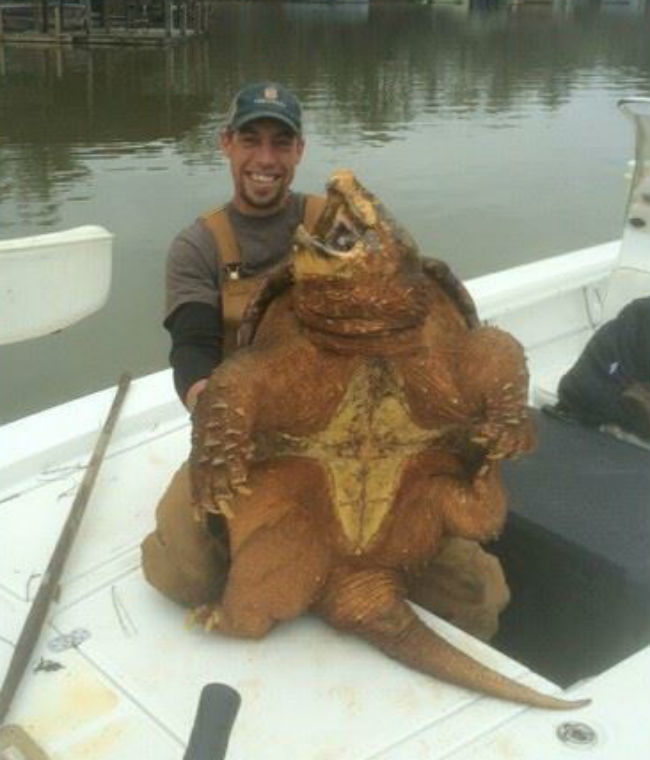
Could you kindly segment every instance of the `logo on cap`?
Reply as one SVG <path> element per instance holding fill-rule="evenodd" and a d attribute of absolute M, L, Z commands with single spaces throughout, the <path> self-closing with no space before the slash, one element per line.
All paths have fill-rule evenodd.
<path fill-rule="evenodd" d="M 299 135 L 301 131 L 301 110 L 300 105 L 295 96 L 283 87 L 272 82 L 266 82 L 249 85 L 241 89 L 235 96 L 227 116 L 227 123 L 230 128 L 237 130 L 241 128 L 244 124 L 259 118 L 275 118 L 285 123 Z"/>

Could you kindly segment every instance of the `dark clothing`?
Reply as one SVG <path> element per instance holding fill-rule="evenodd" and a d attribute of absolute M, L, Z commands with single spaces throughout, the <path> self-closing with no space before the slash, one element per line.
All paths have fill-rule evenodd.
<path fill-rule="evenodd" d="M 650 297 L 635 300 L 622 309 L 616 318 L 602 325 L 592 337 L 576 363 L 561 379 L 558 391 L 560 408 L 589 425 L 614 424 L 643 438 L 650 438 L 650 409 L 643 399 L 650 398 L 650 320 Z"/>
<path fill-rule="evenodd" d="M 189 388 L 197 381 L 210 375 L 213 369 L 222 360 L 222 322 L 220 313 L 216 307 L 201 302 L 188 302 L 178 307 L 164 323 L 172 337 L 172 347 L 170 353 L 170 363 L 174 369 L 174 386 L 180 398 L 184 399 Z"/>

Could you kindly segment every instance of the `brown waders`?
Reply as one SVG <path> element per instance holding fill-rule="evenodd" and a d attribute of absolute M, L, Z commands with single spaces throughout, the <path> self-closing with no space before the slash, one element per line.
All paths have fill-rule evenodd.
<path fill-rule="evenodd" d="M 142 563 L 145 576 L 149 582 L 167 596 L 184 605 L 196 606 L 219 598 L 227 575 L 228 565 L 227 542 L 214 535 L 195 519 L 192 506 L 188 464 L 184 463 L 174 475 L 156 510 L 156 530 L 145 539 L 142 545 Z M 247 305 L 260 290 L 266 274 L 240 278 L 241 253 L 224 206 L 205 213 L 202 219 L 212 234 L 220 257 L 221 272 L 221 298 L 224 339 L 223 356 L 229 356 L 237 347 L 237 333 Z M 312 229 L 325 203 L 322 196 L 306 195 L 302 222 L 308 231 Z"/>
<path fill-rule="evenodd" d="M 184 463 L 175 474 L 156 510 L 156 529 L 142 543 L 142 566 L 147 580 L 161 592 L 182 605 L 195 606 L 219 599 L 226 581 L 228 569 L 227 541 L 195 519 L 192 507 L 188 464 Z M 497 632 L 498 617 L 509 601 L 509 592 L 499 561 L 484 551 L 476 542 L 463 539 L 447 539 L 439 554 L 409 585 L 409 598 L 481 639 L 488 640 Z M 236 347 L 236 332 L 246 306 L 261 286 L 263 276 L 239 279 L 238 272 L 240 257 L 235 238 L 225 213 L 220 209 L 203 216 L 216 239 L 225 273 L 222 294 L 224 325 L 224 353 L 229 353 Z M 303 222 L 310 229 L 322 208 L 323 198 L 308 195 Z"/>

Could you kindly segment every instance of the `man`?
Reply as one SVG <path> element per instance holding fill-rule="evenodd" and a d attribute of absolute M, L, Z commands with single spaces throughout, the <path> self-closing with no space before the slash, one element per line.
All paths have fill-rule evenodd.
<path fill-rule="evenodd" d="M 291 193 L 290 187 L 304 151 L 300 105 L 293 94 L 278 84 L 264 83 L 246 86 L 235 96 L 219 143 L 230 164 L 234 189 L 232 200 L 223 208 L 203 215 L 175 239 L 170 250 L 167 275 L 167 315 L 165 324 L 172 337 L 171 361 L 176 389 L 188 409 L 192 410 L 212 370 L 235 346 L 235 334 L 244 309 L 269 268 L 281 261 L 288 253 L 293 232 L 301 220 L 309 229 L 317 217 L 325 199 Z M 187 464 L 180 467 L 156 509 L 157 529 L 142 542 L 142 563 L 145 576 L 158 590 L 183 605 L 194 606 L 219 599 L 225 582 L 229 563 L 226 530 L 214 515 L 207 526 L 193 519 Z M 450 540 L 421 578 L 412 580 L 411 597 L 481 638 L 490 638 L 496 631 L 498 615 L 510 598 L 498 560 L 482 551 L 474 541 Z"/>
<path fill-rule="evenodd" d="M 174 238 L 167 261 L 167 297 L 165 325 L 173 341 L 170 356 L 177 394 L 191 412 L 213 369 L 235 348 L 237 328 L 245 308 L 261 283 L 265 273 L 289 254 L 293 233 L 301 220 L 308 228 L 313 224 L 325 199 L 293 193 L 290 187 L 304 151 L 301 106 L 294 94 L 279 84 L 264 82 L 247 85 L 235 95 L 219 138 L 220 147 L 230 164 L 234 195 L 226 205 L 204 214 Z M 228 569 L 228 552 L 224 526 L 213 520 L 208 528 L 193 519 L 188 468 L 186 463 L 176 472 L 156 511 L 156 530 L 142 542 L 142 569 L 150 583 L 177 602 L 192 606 L 218 598 Z"/>
<path fill-rule="evenodd" d="M 589 426 L 615 426 L 646 441 L 650 440 L 650 296 L 634 300 L 625 306 L 616 317 L 599 327 L 572 368 L 562 377 L 558 390 L 559 403 L 554 411 L 562 416 L 573 417 Z"/>
<path fill-rule="evenodd" d="M 235 97 L 220 136 L 220 147 L 230 163 L 234 190 L 232 200 L 224 207 L 203 215 L 174 240 L 169 256 L 167 271 L 167 316 L 164 324 L 171 334 L 172 346 L 170 357 L 177 392 L 187 407 L 192 409 L 212 370 L 234 346 L 236 329 L 243 309 L 259 284 L 260 276 L 288 254 L 293 233 L 301 220 L 309 226 L 320 209 L 322 198 L 292 193 L 290 187 L 304 151 L 300 103 L 289 90 L 272 82 L 245 86 Z"/>

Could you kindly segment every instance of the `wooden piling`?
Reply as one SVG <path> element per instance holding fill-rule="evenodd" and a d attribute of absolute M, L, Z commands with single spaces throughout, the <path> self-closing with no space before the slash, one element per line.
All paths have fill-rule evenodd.
<path fill-rule="evenodd" d="M 195 23 L 195 30 L 197 34 L 201 34 L 204 30 L 203 11 L 203 3 L 198 0 L 194 3 Z"/>
<path fill-rule="evenodd" d="M 195 3 L 195 30 L 198 35 L 206 31 L 207 25 L 207 4 L 201 0 L 197 0 Z"/>
<path fill-rule="evenodd" d="M 164 45 L 183 42 L 206 31 L 209 7 L 205 0 L 161 0 L 162 17 L 153 21 L 151 6 L 144 6 L 141 0 L 101 0 L 98 9 L 100 18 L 93 21 L 91 0 L 81 0 L 83 10 L 71 16 L 64 8 L 63 0 L 32 0 L 34 12 L 34 25 L 31 31 L 7 32 L 7 16 L 0 16 L 0 37 L 4 43 L 80 44 L 97 45 Z M 0 14 L 4 11 L 0 5 Z M 48 2 L 52 3 L 48 10 Z"/>
<path fill-rule="evenodd" d="M 111 20 L 112 4 L 111 0 L 104 0 L 101 4 L 101 25 L 106 33 L 110 33 L 111 29 Z"/>
<path fill-rule="evenodd" d="M 164 28 L 166 37 L 171 37 L 173 32 L 173 15 L 172 0 L 164 0 Z"/>
<path fill-rule="evenodd" d="M 183 1 L 179 8 L 180 13 L 179 24 L 180 33 L 183 37 L 187 35 L 188 27 L 188 11 L 187 2 Z"/>

